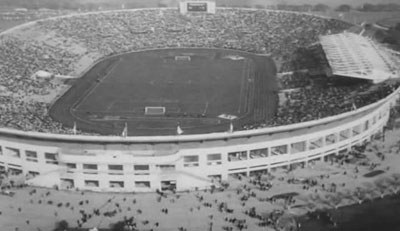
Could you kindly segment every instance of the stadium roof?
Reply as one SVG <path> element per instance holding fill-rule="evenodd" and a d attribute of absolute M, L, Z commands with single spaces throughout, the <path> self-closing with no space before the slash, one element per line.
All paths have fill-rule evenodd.
<path fill-rule="evenodd" d="M 344 32 L 340 34 L 328 35 L 320 37 L 320 42 L 326 55 L 334 75 L 345 76 L 372 80 L 375 82 L 381 82 L 387 79 L 400 77 L 400 61 L 384 47 L 370 39 L 357 34 Z"/>

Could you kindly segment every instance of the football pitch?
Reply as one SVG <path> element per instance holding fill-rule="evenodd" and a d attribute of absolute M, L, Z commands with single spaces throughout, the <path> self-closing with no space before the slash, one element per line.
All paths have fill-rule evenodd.
<path fill-rule="evenodd" d="M 276 108 L 276 96 L 272 93 L 276 88 L 275 77 L 276 69 L 274 63 L 270 58 L 237 51 L 216 49 L 163 49 L 134 52 L 111 57 L 99 62 L 95 65 L 77 81 L 73 85 L 51 108 L 50 116 L 68 126 L 77 123 L 79 130 L 107 135 L 119 135 L 127 124 L 129 135 L 171 135 L 176 133 L 178 123 L 186 134 L 215 132 L 228 130 L 231 119 L 237 127 L 250 122 L 262 122 L 272 115 Z M 259 97 L 267 97 L 260 101 Z"/>

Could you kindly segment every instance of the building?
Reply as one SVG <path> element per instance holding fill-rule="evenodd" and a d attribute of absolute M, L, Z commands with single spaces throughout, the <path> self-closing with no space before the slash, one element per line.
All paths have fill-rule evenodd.
<path fill-rule="evenodd" d="M 249 174 L 262 170 L 272 170 L 279 167 L 285 167 L 299 163 L 307 165 L 310 161 L 323 160 L 330 156 L 349 151 L 353 146 L 365 143 L 377 134 L 382 132 L 389 119 L 390 107 L 394 105 L 399 96 L 400 88 L 380 101 L 353 111 L 319 120 L 284 126 L 243 131 L 194 135 L 139 137 L 113 137 L 60 135 L 18 131 L 7 129 L 0 129 L 0 168 L 37 176 L 29 182 L 34 185 L 49 187 L 56 185 L 62 188 L 75 188 L 99 191 L 148 191 L 172 189 L 181 190 L 210 187 L 215 179 L 226 180 L 230 174 Z"/>
<path fill-rule="evenodd" d="M 77 189 L 99 191 L 149 191 L 173 189 L 178 190 L 186 190 L 211 187 L 217 180 L 227 180 L 230 174 L 249 174 L 302 164 L 306 165 L 311 161 L 323 161 L 332 156 L 347 152 L 355 146 L 364 144 L 383 131 L 389 119 L 390 109 L 399 98 L 400 88 L 376 103 L 338 115 L 302 123 L 276 127 L 262 128 L 252 130 L 190 135 L 125 137 L 121 136 L 92 136 L 51 134 L 35 132 L 28 132 L 4 128 L 0 128 L 0 169 L 35 176 L 27 182 L 35 186 L 51 187 L 55 186 L 65 189 Z M 391 66 L 380 50 L 369 40 L 355 35 L 340 34 L 322 38 L 322 44 L 335 75 L 368 78 L 378 82 L 391 77 L 395 77 L 395 73 L 389 72 Z M 373 55 L 382 56 L 378 59 Z"/>

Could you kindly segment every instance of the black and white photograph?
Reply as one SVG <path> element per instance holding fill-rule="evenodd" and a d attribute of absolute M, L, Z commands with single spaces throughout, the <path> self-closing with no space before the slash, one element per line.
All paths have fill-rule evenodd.
<path fill-rule="evenodd" d="M 0 231 L 396 231 L 400 228 L 400 0 L 59 0 L 0 0 Z"/>

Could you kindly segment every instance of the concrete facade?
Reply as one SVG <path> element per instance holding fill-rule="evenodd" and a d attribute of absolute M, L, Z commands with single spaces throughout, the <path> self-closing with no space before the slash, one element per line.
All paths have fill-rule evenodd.
<path fill-rule="evenodd" d="M 242 131 L 193 135 L 138 137 L 118 137 L 67 135 L 61 135 L 19 131 L 8 129 L 0 129 L 0 168 L 36 176 L 27 182 L 33 185 L 48 187 L 56 186 L 63 188 L 102 191 L 150 191 L 172 189 L 179 191 L 211 187 L 214 180 L 226 180 L 230 174 L 250 174 L 254 172 L 289 166 L 298 163 L 306 164 L 310 161 L 321 160 L 328 156 L 348 151 L 354 146 L 368 142 L 374 135 L 382 132 L 389 119 L 390 109 L 399 97 L 400 87 L 395 92 L 378 102 L 356 110 L 335 116 L 293 125 Z"/>

